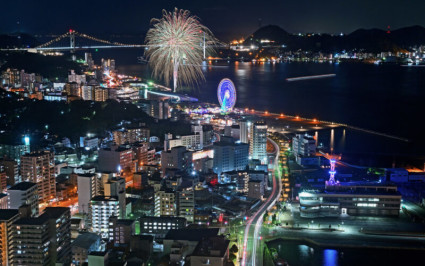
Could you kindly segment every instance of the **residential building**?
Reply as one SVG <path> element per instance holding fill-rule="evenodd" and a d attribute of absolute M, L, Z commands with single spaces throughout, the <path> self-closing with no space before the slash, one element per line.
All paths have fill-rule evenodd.
<path fill-rule="evenodd" d="M 48 230 L 49 230 L 50 246 L 50 255 L 53 262 L 58 263 L 62 263 L 62 265 L 70 265 L 72 259 L 71 256 L 71 216 L 70 209 L 66 207 L 47 207 L 42 215 L 43 216 L 47 216 L 49 225 Z"/>
<path fill-rule="evenodd" d="M 113 133 L 112 131 L 113 135 L 115 144 L 117 145 L 132 144 L 138 142 L 149 142 L 150 134 L 150 129 L 146 127 L 129 127 L 125 129 L 114 130 Z"/>
<path fill-rule="evenodd" d="M 109 239 L 109 218 L 112 216 L 120 216 L 120 207 L 118 197 L 95 196 L 97 197 L 92 198 L 90 206 L 92 232 L 100 234 L 103 239 Z"/>
<path fill-rule="evenodd" d="M 13 159 L 9 159 L 3 158 L 4 159 L 0 159 L 0 167 L 3 167 L 5 174 L 6 172 L 7 185 L 13 186 L 15 183 L 19 182 L 19 177 L 18 166 L 17 161 Z"/>
<path fill-rule="evenodd" d="M 0 193 L 0 209 L 8 209 L 8 194 L 2 193 Z"/>
<path fill-rule="evenodd" d="M 195 203 L 194 196 L 194 192 L 192 188 L 188 188 L 177 192 L 177 214 L 178 216 L 186 219 L 188 223 L 193 223 L 194 221 Z"/>
<path fill-rule="evenodd" d="M 113 243 L 115 246 L 126 245 L 124 244 L 129 244 L 131 239 L 131 236 L 135 234 L 135 225 L 136 221 L 135 220 L 125 219 L 120 219 L 119 220 L 117 216 L 111 216 L 109 219 L 109 241 Z"/>
<path fill-rule="evenodd" d="M 36 183 L 26 182 L 21 182 L 8 189 L 8 195 L 9 193 L 8 202 L 9 209 L 18 209 L 22 206 L 27 206 L 30 208 L 31 216 L 34 217 L 39 215 L 39 202 L 38 195 L 39 191 Z"/>
<path fill-rule="evenodd" d="M 20 162 L 21 157 L 25 154 L 30 153 L 30 147 L 29 143 L 24 143 L 22 144 L 0 144 L 0 157 L 15 160 L 19 162 Z"/>
<path fill-rule="evenodd" d="M 20 218 L 19 211 L 16 209 L 0 209 L 0 265 L 8 265 L 11 259 L 12 251 L 11 249 L 12 245 L 12 224 Z"/>
<path fill-rule="evenodd" d="M 47 203 L 52 199 L 56 197 L 56 188 L 55 173 L 54 169 L 55 165 L 54 160 L 54 154 L 49 151 L 39 151 L 26 154 L 21 157 L 21 172 L 22 180 L 32 182 L 37 184 L 38 188 L 39 202 L 42 203 Z"/>
<path fill-rule="evenodd" d="M 79 213 L 84 214 L 88 214 L 89 212 L 89 206 L 92 198 L 98 195 L 100 195 L 100 186 L 101 188 L 100 180 L 96 174 L 91 174 L 87 173 L 89 174 L 78 174 L 77 178 L 78 196 L 78 205 Z"/>
<path fill-rule="evenodd" d="M 165 191 L 161 190 L 156 192 L 154 197 L 155 205 L 154 210 L 155 216 L 159 217 L 160 216 L 175 216 L 176 214 L 176 208 L 175 195 L 173 191 Z"/>

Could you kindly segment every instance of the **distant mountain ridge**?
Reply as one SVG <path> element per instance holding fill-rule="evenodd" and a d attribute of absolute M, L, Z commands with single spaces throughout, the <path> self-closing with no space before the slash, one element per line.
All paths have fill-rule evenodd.
<path fill-rule="evenodd" d="M 308 34 L 301 36 L 297 34 L 291 34 L 280 27 L 276 25 L 268 25 L 257 30 L 251 36 L 244 41 L 247 43 L 255 42 L 259 43 L 261 39 L 273 40 L 278 45 L 284 45 L 290 50 L 298 50 L 298 49 L 315 51 L 334 52 L 345 50 L 362 50 L 370 52 L 392 51 L 394 52 L 403 50 L 413 46 L 425 45 L 425 28 L 417 25 L 398 29 L 389 33 L 385 30 L 377 29 L 358 29 L 347 35 L 313 34 Z"/>

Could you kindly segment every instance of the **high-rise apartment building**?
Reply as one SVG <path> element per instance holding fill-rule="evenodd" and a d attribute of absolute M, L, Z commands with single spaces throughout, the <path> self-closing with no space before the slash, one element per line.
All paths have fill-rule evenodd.
<path fill-rule="evenodd" d="M 173 191 L 164 191 L 160 190 L 155 193 L 155 195 L 154 199 L 155 203 L 154 212 L 155 216 L 172 216 L 176 215 L 176 208 L 175 195 Z"/>
<path fill-rule="evenodd" d="M 44 203 L 56 197 L 56 186 L 54 166 L 55 166 L 54 159 L 54 154 L 48 151 L 39 151 L 23 155 L 21 158 L 21 172 L 22 180 L 31 182 L 36 183 L 38 187 L 38 191 L 39 199 L 40 203 Z"/>
<path fill-rule="evenodd" d="M 192 188 L 188 188 L 177 192 L 177 212 L 179 217 L 181 217 L 185 218 L 188 222 L 192 223 L 194 221 L 195 203 L 195 199 L 194 192 Z"/>
<path fill-rule="evenodd" d="M 8 189 L 9 196 L 8 203 L 9 209 L 18 209 L 22 206 L 28 206 L 30 212 L 30 216 L 34 217 L 39 215 L 39 197 L 38 195 L 39 191 L 36 183 L 26 182 L 21 182 Z"/>
<path fill-rule="evenodd" d="M 267 126 L 264 122 L 260 121 L 256 121 L 252 126 L 251 134 L 250 147 L 250 154 L 252 158 L 252 159 L 256 159 L 261 161 L 264 165 L 267 161 Z"/>
<path fill-rule="evenodd" d="M 121 129 L 113 131 L 114 141 L 117 144 L 115 145 L 132 144 L 138 142 L 148 142 L 150 137 L 150 132 L 149 128 L 145 127 L 132 127 L 134 128 Z"/>
<path fill-rule="evenodd" d="M 70 223 L 70 212 L 69 208 L 59 207 L 46 208 L 44 213 L 38 217 L 32 218 L 25 217 L 17 220 L 12 224 L 12 244 L 10 265 L 32 265 L 36 266 L 55 265 L 55 263 L 62 263 L 62 265 L 70 265 L 71 259 L 71 249 L 70 242 L 71 238 Z"/>
<path fill-rule="evenodd" d="M 8 265 L 11 258 L 12 236 L 12 224 L 20 218 L 19 211 L 16 209 L 0 209 L 0 265 Z"/>
<path fill-rule="evenodd" d="M 88 173 L 89 174 L 80 174 L 77 176 L 78 198 L 78 203 L 79 213 L 89 214 L 89 205 L 92 198 L 100 194 L 100 190 L 101 184 L 100 180 L 96 174 L 92 174 Z"/>
<path fill-rule="evenodd" d="M 120 216 L 120 209 L 119 200 L 117 197 L 97 196 L 92 198 L 90 206 L 90 214 L 92 231 L 101 235 L 101 237 L 105 239 L 109 238 L 109 218 L 112 216 Z"/>

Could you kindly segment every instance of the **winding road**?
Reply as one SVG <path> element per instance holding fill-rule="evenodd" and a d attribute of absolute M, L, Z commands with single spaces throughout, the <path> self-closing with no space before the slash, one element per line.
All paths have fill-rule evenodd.
<path fill-rule="evenodd" d="M 251 216 L 248 221 L 245 228 L 242 255 L 241 265 L 244 266 L 250 265 L 248 266 L 262 265 L 262 251 L 260 247 L 259 248 L 261 242 L 259 238 L 259 234 L 263 221 L 263 216 L 267 210 L 274 206 L 276 202 L 280 197 L 282 185 L 281 184 L 281 179 L 280 172 L 273 170 L 277 168 L 279 157 L 279 147 L 274 141 L 269 138 L 268 140 L 275 146 L 274 169 L 269 169 L 272 173 L 273 185 L 272 192 L 271 194 L 258 210 L 258 211 Z"/>

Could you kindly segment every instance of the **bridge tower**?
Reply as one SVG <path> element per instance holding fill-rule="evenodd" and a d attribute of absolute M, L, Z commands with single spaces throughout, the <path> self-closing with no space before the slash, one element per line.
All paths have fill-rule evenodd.
<path fill-rule="evenodd" d="M 74 53 L 75 51 L 75 31 L 71 29 L 70 29 L 69 33 L 70 37 L 70 43 L 71 53 Z"/>

